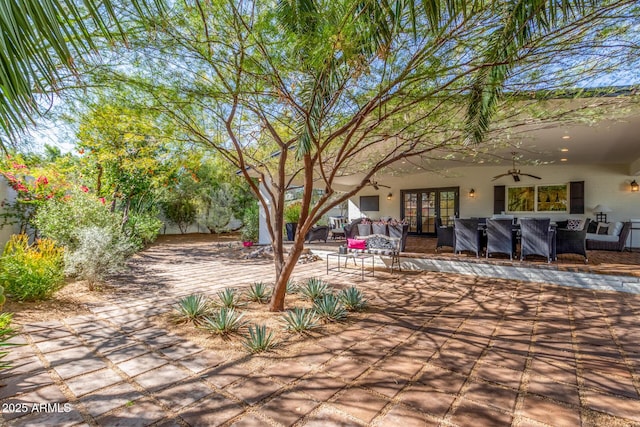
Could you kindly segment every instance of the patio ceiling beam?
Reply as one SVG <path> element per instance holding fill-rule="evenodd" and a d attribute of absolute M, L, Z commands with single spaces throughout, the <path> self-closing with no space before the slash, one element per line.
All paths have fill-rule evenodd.
<path fill-rule="evenodd" d="M 640 175 L 640 158 L 639 158 L 630 163 L 629 170 L 629 175 L 631 175 L 635 176 Z"/>

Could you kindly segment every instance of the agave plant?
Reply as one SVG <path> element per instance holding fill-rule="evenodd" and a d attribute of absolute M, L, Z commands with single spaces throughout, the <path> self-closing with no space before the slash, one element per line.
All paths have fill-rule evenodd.
<path fill-rule="evenodd" d="M 286 289 L 286 294 L 295 294 L 300 292 L 300 288 L 296 282 L 292 280 L 290 280 L 287 282 Z"/>
<path fill-rule="evenodd" d="M 210 315 L 203 317 L 201 324 L 202 328 L 208 331 L 216 334 L 225 335 L 236 332 L 248 323 L 242 319 L 244 315 L 242 313 L 238 314 L 234 308 L 221 307 L 219 311 L 217 311 Z"/>
<path fill-rule="evenodd" d="M 262 282 L 257 282 L 250 285 L 248 292 L 248 296 L 250 300 L 255 302 L 264 303 L 268 301 L 271 295 L 271 291 L 267 285 Z"/>
<path fill-rule="evenodd" d="M 239 297 L 237 289 L 233 288 L 226 288 L 216 293 L 219 300 L 219 304 L 223 307 L 230 308 L 234 308 L 240 305 Z"/>
<path fill-rule="evenodd" d="M 368 302 L 363 293 L 357 288 L 352 286 L 352 287 L 344 289 L 338 293 L 338 298 L 348 311 L 360 311 L 366 309 Z"/>
<path fill-rule="evenodd" d="M 306 297 L 310 300 L 313 301 L 326 295 L 331 293 L 330 285 L 322 280 L 318 278 L 313 277 L 308 279 L 304 286 L 300 287 L 300 292 Z"/>
<path fill-rule="evenodd" d="M 202 318 L 210 312 L 210 302 L 206 296 L 199 294 L 194 294 L 181 298 L 174 307 L 175 313 L 175 317 L 182 321 L 196 324 L 200 322 Z"/>
<path fill-rule="evenodd" d="M 331 294 L 327 294 L 319 298 L 314 301 L 314 309 L 319 318 L 325 321 L 341 321 L 345 319 L 347 315 L 347 311 L 336 295 Z"/>
<path fill-rule="evenodd" d="M 272 349 L 276 344 L 273 334 L 273 331 L 268 331 L 265 325 L 256 326 L 249 326 L 248 330 L 249 334 L 245 338 L 243 344 L 251 353 L 258 353 Z"/>
<path fill-rule="evenodd" d="M 283 316 L 283 318 L 286 323 L 286 329 L 298 332 L 305 332 L 318 326 L 317 322 L 318 318 L 314 310 L 310 310 L 303 308 L 297 308 L 297 307 L 292 310 L 287 312 Z"/>

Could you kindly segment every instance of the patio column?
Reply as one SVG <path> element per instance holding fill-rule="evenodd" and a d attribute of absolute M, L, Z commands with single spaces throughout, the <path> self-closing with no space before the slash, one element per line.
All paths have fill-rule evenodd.
<path fill-rule="evenodd" d="M 269 234 L 267 225 L 266 214 L 262 204 L 259 202 L 259 236 L 258 243 L 262 245 L 267 245 L 271 244 L 271 238 Z M 270 197 L 266 189 L 264 182 L 259 182 L 259 191 L 266 201 L 266 202 L 270 211 L 272 205 Z"/>

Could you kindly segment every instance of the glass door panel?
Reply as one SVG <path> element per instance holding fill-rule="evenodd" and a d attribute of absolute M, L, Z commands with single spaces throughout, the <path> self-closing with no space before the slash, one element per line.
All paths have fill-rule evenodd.
<path fill-rule="evenodd" d="M 421 226 L 420 233 L 435 233 L 436 202 L 437 198 L 436 196 L 436 192 L 430 191 L 421 192 Z"/>
<path fill-rule="evenodd" d="M 417 213 L 418 215 L 417 206 L 417 193 L 405 193 L 403 202 L 404 204 L 404 217 L 409 225 L 408 231 L 411 233 L 418 233 L 417 223 Z"/>
<path fill-rule="evenodd" d="M 457 195 L 456 191 L 451 190 L 449 191 L 440 191 L 439 194 L 440 198 L 439 209 L 440 217 L 442 218 L 443 224 L 453 225 L 453 218 L 455 218 L 457 213 L 456 205 Z"/>

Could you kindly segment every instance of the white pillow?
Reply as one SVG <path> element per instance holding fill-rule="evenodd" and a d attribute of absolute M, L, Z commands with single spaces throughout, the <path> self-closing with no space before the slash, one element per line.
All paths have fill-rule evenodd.
<path fill-rule="evenodd" d="M 619 236 L 623 226 L 623 223 L 621 222 L 614 222 L 616 223 L 610 225 L 608 232 L 609 235 L 618 236 Z"/>

